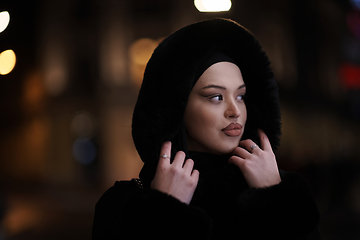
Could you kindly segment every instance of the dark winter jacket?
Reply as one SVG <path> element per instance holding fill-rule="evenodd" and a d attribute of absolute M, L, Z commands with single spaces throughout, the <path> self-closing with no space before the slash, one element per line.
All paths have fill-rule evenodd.
<path fill-rule="evenodd" d="M 250 32 L 235 22 L 223 19 L 214 19 L 193 24 L 178 30 L 160 43 L 148 63 L 133 116 L 132 132 L 135 145 L 144 165 L 139 179 L 116 182 L 101 198 L 96 206 L 93 230 L 93 239 L 145 239 L 149 238 L 162 239 L 319 239 L 317 228 L 319 214 L 315 203 L 304 179 L 297 174 L 280 171 L 281 183 L 270 187 L 259 189 L 249 188 L 239 168 L 228 163 L 229 156 L 217 156 L 211 154 L 187 151 L 186 136 L 183 118 L 188 97 L 196 81 L 196 74 L 200 63 L 208 57 L 209 52 L 220 51 L 232 58 L 240 68 L 247 90 L 246 106 L 248 115 L 243 139 L 251 139 L 258 143 L 257 129 L 263 129 L 267 135 L 274 151 L 279 144 L 280 128 L 280 110 L 276 83 L 266 55 L 262 50 L 260 44 Z M 195 162 L 194 168 L 199 170 L 200 176 L 197 188 L 190 204 L 186 205 L 175 198 L 166 194 L 150 188 L 159 157 L 161 144 L 168 140 L 172 141 L 172 157 L 180 149 Z"/>

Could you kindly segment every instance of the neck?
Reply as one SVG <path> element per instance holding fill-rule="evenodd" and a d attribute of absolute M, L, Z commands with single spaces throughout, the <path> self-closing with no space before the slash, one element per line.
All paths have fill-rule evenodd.
<path fill-rule="evenodd" d="M 230 157 L 230 155 L 217 155 L 209 153 L 199 152 L 193 151 L 189 151 L 189 156 L 193 161 L 194 159 L 194 168 L 200 171 L 201 172 L 206 172 L 210 171 L 210 172 L 219 170 L 227 166 L 228 164 L 228 160 Z"/>

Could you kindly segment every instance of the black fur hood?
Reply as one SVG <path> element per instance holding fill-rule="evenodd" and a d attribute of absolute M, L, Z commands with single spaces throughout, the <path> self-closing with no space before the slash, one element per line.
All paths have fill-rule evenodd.
<path fill-rule="evenodd" d="M 257 129 L 263 129 L 268 136 L 274 150 L 278 147 L 281 131 L 280 110 L 277 87 L 269 60 L 257 39 L 245 28 L 231 20 L 216 18 L 218 19 L 207 20 L 189 25 L 175 32 L 163 40 L 155 50 L 147 65 L 144 75 L 143 81 L 133 115 L 132 128 L 132 134 L 135 146 L 146 168 L 154 169 L 159 158 L 160 148 L 164 141 L 172 140 L 174 151 L 184 150 L 187 154 L 186 144 L 184 144 L 184 128 L 183 117 L 189 94 L 196 81 L 195 76 L 198 66 L 207 56 L 211 49 L 218 49 L 235 60 L 241 71 L 247 90 L 247 97 L 245 101 L 248 117 L 244 132 L 243 139 L 251 139 L 259 143 Z"/>

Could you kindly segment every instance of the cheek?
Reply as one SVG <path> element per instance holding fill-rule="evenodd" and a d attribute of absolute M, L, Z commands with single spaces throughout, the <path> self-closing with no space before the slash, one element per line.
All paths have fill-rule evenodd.
<path fill-rule="evenodd" d="M 198 128 L 202 128 L 214 126 L 216 122 L 217 115 L 218 115 L 214 109 L 210 109 L 206 107 L 203 106 L 195 109 L 194 109 L 193 113 L 194 121 L 198 124 Z"/>
<path fill-rule="evenodd" d="M 193 135 L 198 133 L 202 133 L 204 134 L 208 131 L 210 127 L 214 127 L 215 126 L 217 121 L 216 120 L 217 113 L 215 113 L 213 109 L 206 108 L 203 104 L 201 107 L 191 106 L 185 113 L 185 122 L 186 128 L 189 134 Z"/>
<path fill-rule="evenodd" d="M 243 119 L 244 123 L 246 122 L 247 118 L 247 109 L 245 103 L 241 109 L 242 121 Z"/>

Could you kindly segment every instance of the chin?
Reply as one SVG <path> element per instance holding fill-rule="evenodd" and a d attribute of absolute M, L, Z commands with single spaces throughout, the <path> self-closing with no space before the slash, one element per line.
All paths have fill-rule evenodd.
<path fill-rule="evenodd" d="M 233 147 L 230 147 L 226 146 L 228 147 L 213 149 L 216 150 L 212 152 L 213 154 L 220 155 L 228 155 L 232 153 L 235 149 L 237 147 L 239 147 L 237 145 Z"/>
<path fill-rule="evenodd" d="M 231 154 L 239 145 L 240 139 L 235 140 L 237 141 L 231 141 L 226 143 L 226 142 L 222 145 L 224 146 L 219 146 L 218 149 L 217 149 L 220 154 L 225 155 Z"/>

